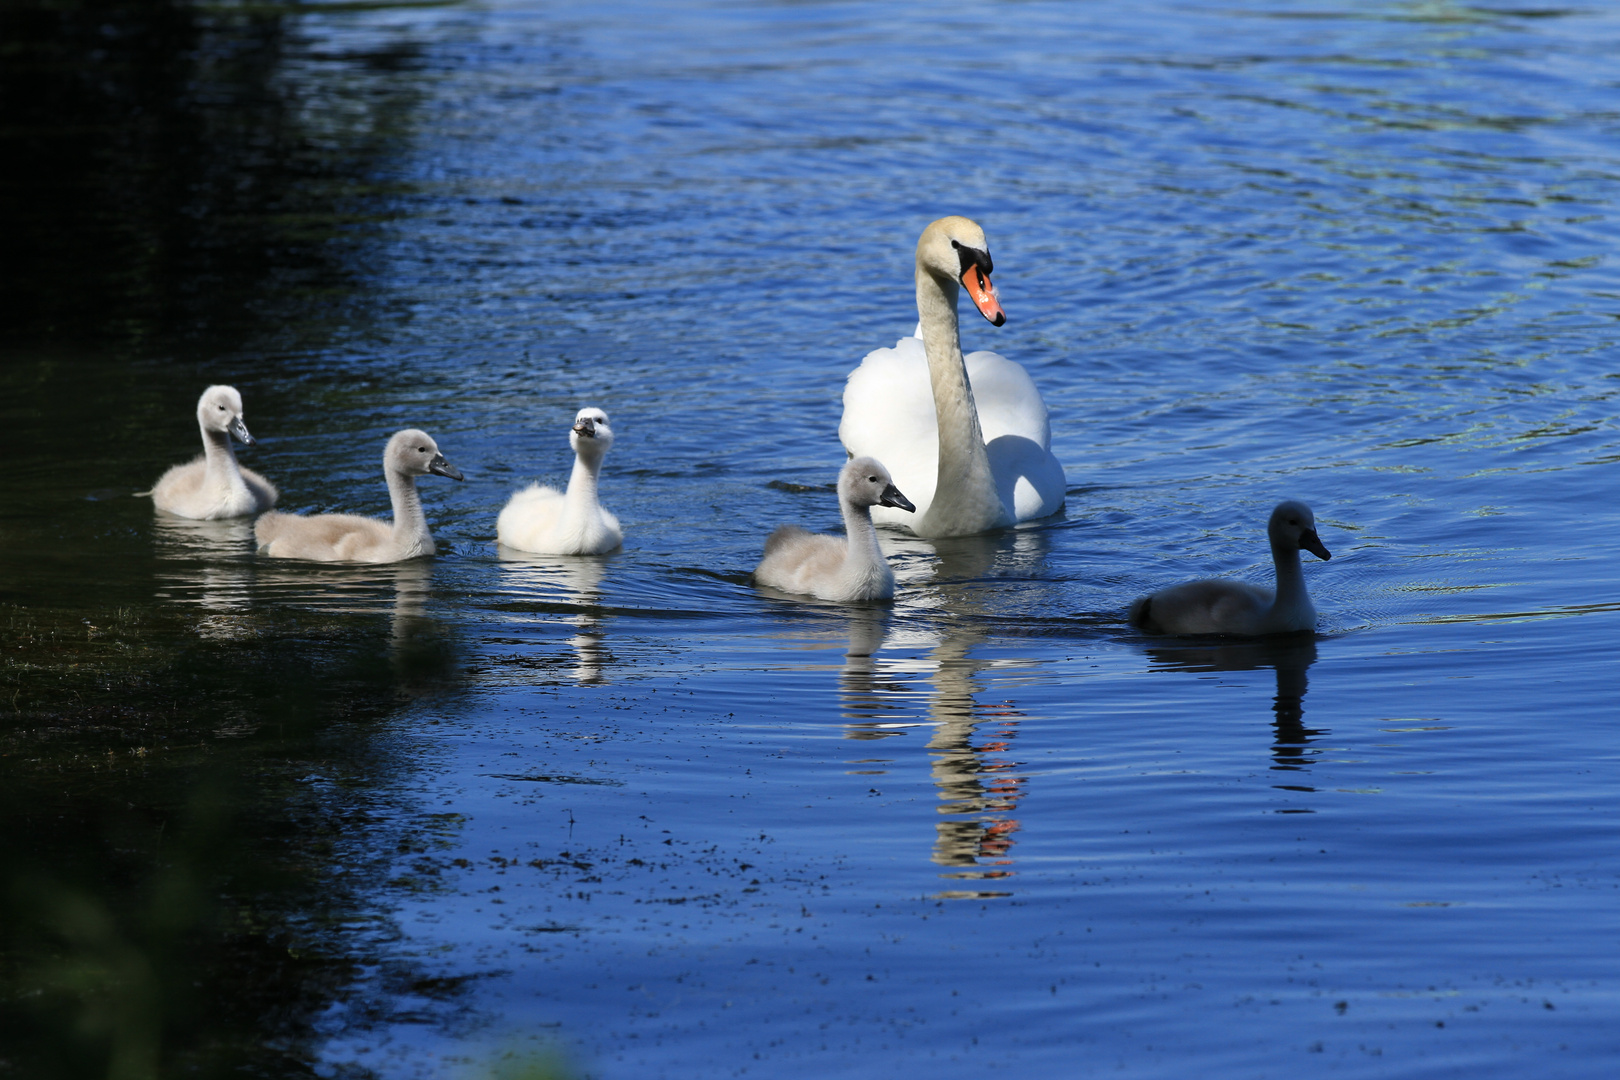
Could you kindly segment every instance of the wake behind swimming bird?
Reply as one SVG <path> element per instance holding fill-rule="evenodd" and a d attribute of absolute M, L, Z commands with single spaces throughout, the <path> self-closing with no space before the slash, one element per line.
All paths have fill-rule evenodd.
<path fill-rule="evenodd" d="M 614 438 L 606 413 L 598 407 L 585 407 L 578 412 L 568 438 L 576 458 L 566 493 L 538 483 L 515 493 L 497 519 L 497 539 L 502 545 L 519 550 L 544 554 L 586 555 L 607 553 L 621 546 L 623 534 L 616 516 L 600 505 L 597 488 L 601 466 Z"/>
<path fill-rule="evenodd" d="M 837 487 L 847 537 L 811 533 L 792 524 L 778 527 L 765 542 L 764 556 L 754 572 L 755 583 L 787 592 L 811 595 L 826 600 L 845 602 L 893 598 L 894 576 L 880 549 L 871 517 L 871 507 L 884 506 L 910 511 L 914 505 L 895 487 L 887 469 L 873 457 L 856 457 L 843 465 Z"/>
<path fill-rule="evenodd" d="M 278 497 L 277 488 L 257 472 L 238 465 L 232 444 L 232 437 L 249 447 L 256 443 L 245 425 L 241 395 L 233 386 L 213 385 L 205 390 L 198 401 L 196 413 L 203 440 L 204 453 L 190 462 L 172 467 L 161 476 L 150 492 L 157 509 L 186 518 L 212 520 L 245 516 L 271 509 Z"/>
<path fill-rule="evenodd" d="M 383 462 L 393 510 L 393 522 L 349 514 L 296 515 L 273 512 L 262 515 L 254 525 L 260 555 L 276 558 L 374 563 L 391 563 L 435 554 L 435 546 L 423 512 L 415 478 L 429 473 L 463 481 L 464 475 L 448 463 L 431 437 L 418 429 L 406 429 L 393 435 L 385 448 Z"/>
<path fill-rule="evenodd" d="M 1221 634 L 1254 636 L 1314 630 L 1317 616 L 1307 591 L 1299 555 L 1302 547 L 1325 561 L 1332 557 L 1317 535 L 1312 510 L 1302 502 L 1291 500 L 1277 504 L 1268 522 L 1268 534 L 1275 568 L 1277 587 L 1273 590 L 1230 579 L 1206 579 L 1177 585 L 1135 600 L 1129 612 L 1129 623 L 1148 632 L 1176 635 Z"/>

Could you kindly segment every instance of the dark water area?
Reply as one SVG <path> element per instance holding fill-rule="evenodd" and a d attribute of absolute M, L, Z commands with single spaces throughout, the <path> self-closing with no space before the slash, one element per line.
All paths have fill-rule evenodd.
<path fill-rule="evenodd" d="M 575 1074 L 607 1077 L 892 1075 L 1609 1077 L 1620 1054 L 1620 810 L 1613 646 L 1619 632 L 1616 211 L 1616 9 L 1400 4 L 835 4 L 17 4 L 0 11 L 0 141 L 5 280 L 0 302 L 0 815 L 0 1076 L 484 1076 L 502 1056 L 561 1051 Z M 1022 362 L 1043 391 L 1070 489 L 1062 515 L 979 538 L 883 537 L 901 584 L 892 607 L 795 603 L 754 591 L 747 577 L 777 522 L 833 531 L 842 380 L 866 352 L 912 332 L 912 248 L 923 225 L 949 212 L 984 224 L 1009 324 L 964 323 L 964 342 Z M 387 513 L 378 455 L 391 431 L 422 426 L 469 479 L 421 484 L 440 557 L 391 567 L 316 567 L 258 559 L 248 522 L 180 522 L 133 495 L 196 450 L 195 400 L 210 382 L 237 385 L 258 444 L 239 456 L 281 486 L 283 510 Z M 1309 501 L 1333 560 L 1306 565 L 1320 633 L 1260 642 L 1150 638 L 1124 624 L 1132 597 L 1192 576 L 1269 580 L 1264 517 L 1285 496 Z M 517 485 L 567 476 L 567 422 L 588 403 L 614 418 L 602 498 L 626 526 L 624 550 L 601 558 L 522 556 L 494 545 L 494 517 Z"/>

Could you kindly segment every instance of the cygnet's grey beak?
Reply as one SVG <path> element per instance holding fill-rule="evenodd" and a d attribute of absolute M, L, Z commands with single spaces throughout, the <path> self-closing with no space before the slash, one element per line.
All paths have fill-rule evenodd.
<path fill-rule="evenodd" d="M 1329 560 L 1331 555 L 1322 542 L 1314 529 L 1307 529 L 1300 534 L 1299 544 L 1302 549 L 1307 550 L 1323 560 Z"/>
<path fill-rule="evenodd" d="M 252 446 L 257 442 L 250 434 L 242 417 L 239 415 L 234 417 L 228 429 L 230 435 L 243 445 Z"/>
<path fill-rule="evenodd" d="M 459 481 L 465 480 L 464 475 L 457 469 L 449 464 L 441 452 L 435 455 L 428 465 L 428 472 L 443 476 Z"/>
<path fill-rule="evenodd" d="M 573 427 L 573 431 L 583 437 L 588 438 L 594 438 L 596 434 L 595 421 L 589 417 L 579 419 Z"/>
<path fill-rule="evenodd" d="M 885 487 L 878 503 L 884 506 L 898 508 L 908 512 L 915 512 L 915 505 L 908 499 L 891 483 Z"/>

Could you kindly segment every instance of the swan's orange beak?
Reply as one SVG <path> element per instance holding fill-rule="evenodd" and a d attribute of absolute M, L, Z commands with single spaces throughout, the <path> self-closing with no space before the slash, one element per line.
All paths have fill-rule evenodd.
<path fill-rule="evenodd" d="M 997 291 L 987 275 L 976 265 L 970 267 L 963 272 L 961 281 L 969 296 L 983 316 L 994 325 L 999 327 L 1005 323 L 1006 316 L 1000 304 Z"/>

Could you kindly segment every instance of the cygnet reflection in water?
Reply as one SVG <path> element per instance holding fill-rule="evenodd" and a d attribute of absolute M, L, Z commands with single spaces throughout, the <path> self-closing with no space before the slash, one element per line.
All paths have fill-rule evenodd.
<path fill-rule="evenodd" d="M 420 609 L 431 584 L 432 566 L 426 562 L 386 564 L 333 564 L 315 568 L 298 564 L 257 561 L 254 565 L 254 589 L 260 601 L 316 612 L 340 615 L 410 614 Z"/>
<path fill-rule="evenodd" d="M 164 559 L 220 559 L 250 555 L 253 549 L 253 521 L 242 517 L 215 520 L 191 519 L 165 514 L 155 516 L 152 523 L 155 555 Z"/>
<path fill-rule="evenodd" d="M 340 638 L 352 632 L 352 616 L 370 617 L 370 625 L 380 625 L 380 617 L 388 617 L 387 660 L 398 688 L 413 695 L 448 686 L 459 678 L 449 624 L 429 613 L 435 567 L 428 560 L 386 564 L 325 564 L 315 572 L 298 564 L 258 562 L 253 565 L 253 591 L 256 603 L 310 612 L 314 624 L 323 616 L 333 619 L 326 631 Z M 383 640 L 380 634 L 367 633 L 368 639 Z"/>
<path fill-rule="evenodd" d="M 412 695 L 434 692 L 457 682 L 461 679 L 458 655 L 449 624 L 429 614 L 428 603 L 431 597 L 434 568 L 430 562 L 420 560 L 393 564 L 378 569 L 378 583 L 391 579 L 394 597 L 392 610 L 389 656 L 399 689 Z"/>
<path fill-rule="evenodd" d="M 178 604 L 193 605 L 211 613 L 197 625 L 196 632 L 203 637 L 218 640 L 235 640 L 253 637 L 257 631 L 247 616 L 253 608 L 252 523 L 248 518 L 200 520 L 159 513 L 153 517 L 154 553 L 158 560 L 155 597 Z"/>
<path fill-rule="evenodd" d="M 1273 748 L 1273 769 L 1296 770 L 1306 768 L 1315 752 L 1307 748 L 1311 738 L 1325 733 L 1303 725 L 1303 701 L 1308 689 L 1307 669 L 1317 660 L 1317 646 L 1313 639 L 1300 635 L 1291 638 L 1281 637 L 1256 642 L 1158 645 L 1148 647 L 1145 652 L 1157 668 L 1193 672 L 1248 671 L 1274 667 L 1276 675 L 1276 692 L 1272 707 L 1275 738 Z"/>
<path fill-rule="evenodd" d="M 880 655 L 888 635 L 893 612 L 888 606 L 848 607 L 844 628 L 847 640 L 840 680 L 840 696 L 843 707 L 842 715 L 849 725 L 845 737 L 860 740 L 879 740 L 920 724 L 907 709 L 906 682 Z M 857 769 L 862 773 L 888 771 Z M 851 764 L 872 764 L 868 760 Z"/>
<path fill-rule="evenodd" d="M 503 608 L 512 613 L 514 623 L 530 628 L 538 616 L 542 621 L 567 622 L 575 630 L 567 642 L 572 654 L 564 659 L 570 677 L 582 685 L 600 685 L 606 682 L 604 672 L 613 659 L 605 644 L 607 620 L 601 608 L 602 584 L 609 562 L 600 558 L 535 554 L 499 546 Z M 548 668 L 556 666 L 550 658 L 524 658 L 525 669 L 540 664 Z"/>

